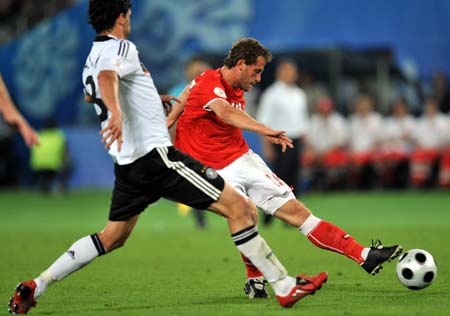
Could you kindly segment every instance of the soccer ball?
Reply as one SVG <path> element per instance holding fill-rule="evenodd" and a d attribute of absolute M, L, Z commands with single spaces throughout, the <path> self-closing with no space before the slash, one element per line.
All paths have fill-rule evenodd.
<path fill-rule="evenodd" d="M 402 284 L 409 289 L 414 290 L 419 290 L 428 287 L 436 277 L 437 273 L 437 268 L 436 263 L 432 255 L 427 251 L 420 249 L 413 249 L 406 252 L 400 257 L 396 267 L 397 277 Z"/>

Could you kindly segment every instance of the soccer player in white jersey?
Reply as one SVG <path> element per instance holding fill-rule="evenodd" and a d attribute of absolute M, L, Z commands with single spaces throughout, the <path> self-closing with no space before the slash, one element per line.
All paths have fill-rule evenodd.
<path fill-rule="evenodd" d="M 223 66 L 214 70 L 210 69 L 198 76 L 185 88 L 180 97 L 181 103 L 176 105 L 167 120 L 170 127 L 177 121 L 175 143 L 176 147 L 207 165 L 217 169 L 220 175 L 244 196 L 248 197 L 267 214 L 273 215 L 295 227 L 317 247 L 337 252 L 346 256 L 357 263 L 366 271 L 371 274 L 377 273 L 383 263 L 397 256 L 403 249 L 399 246 L 383 247 L 380 242 L 370 247 L 364 247 L 340 227 L 314 216 L 304 204 L 297 200 L 289 186 L 275 175 L 259 156 L 251 150 L 243 137 L 241 129 L 252 131 L 264 136 L 267 141 L 276 144 L 280 141 L 266 134 L 269 127 L 255 120 L 245 113 L 244 91 L 249 91 L 253 85 L 259 82 L 266 63 L 271 60 L 271 53 L 254 38 L 242 38 L 233 44 Z M 259 297 L 264 298 L 268 296 L 264 288 L 263 271 L 259 271 L 242 252 L 244 262 L 247 269 L 247 278 L 244 289 L 250 298 Z M 287 149 L 283 145 L 281 150 Z"/>
<path fill-rule="evenodd" d="M 252 203 L 237 192 L 213 169 L 176 150 L 171 144 L 161 101 L 150 74 L 140 62 L 135 44 L 127 40 L 130 29 L 131 4 L 129 0 L 89 0 L 89 20 L 97 34 L 83 71 L 83 80 L 86 93 L 94 104 L 101 123 L 102 140 L 115 162 L 114 168 L 116 179 L 112 197 L 108 222 L 102 231 L 79 239 L 47 269 L 34 279 L 20 283 L 9 303 L 9 311 L 13 314 L 26 314 L 30 308 L 36 305 L 36 300 L 50 284 L 59 281 L 92 261 L 96 258 L 122 246 L 132 231 L 140 214 L 150 204 L 162 197 L 171 199 L 199 209 L 209 209 L 227 218 L 232 238 L 237 247 L 264 275 L 271 284 L 281 306 L 290 307 L 300 299 L 317 291 L 327 279 L 325 271 L 313 277 L 301 275 L 291 278 L 256 229 L 256 208 Z M 281 131 L 267 129 L 266 133 L 286 146 L 291 142 Z"/>

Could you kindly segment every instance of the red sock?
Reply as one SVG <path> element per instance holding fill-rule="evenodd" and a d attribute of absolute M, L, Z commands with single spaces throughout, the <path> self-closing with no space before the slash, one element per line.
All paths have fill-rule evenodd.
<path fill-rule="evenodd" d="M 247 272 L 247 278 L 250 278 L 263 277 L 263 275 L 256 266 L 254 266 L 252 262 L 245 256 L 241 253 L 241 256 L 246 268 Z"/>
<path fill-rule="evenodd" d="M 361 251 L 365 248 L 357 242 L 354 238 L 338 227 L 328 222 L 322 220 L 307 236 L 310 241 L 315 245 L 320 248 L 329 250 L 340 253 L 360 264 L 364 262 L 364 260 L 361 255 Z"/>

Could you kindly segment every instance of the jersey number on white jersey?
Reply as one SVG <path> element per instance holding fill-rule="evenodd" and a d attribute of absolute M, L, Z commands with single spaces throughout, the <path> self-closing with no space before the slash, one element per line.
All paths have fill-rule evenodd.
<path fill-rule="evenodd" d="M 91 95 L 88 94 L 86 90 L 85 89 L 85 93 L 89 96 L 92 101 L 89 101 L 98 107 L 96 107 L 97 116 L 99 117 L 100 121 L 101 122 L 105 121 L 108 117 L 108 111 L 102 99 L 96 97 L 96 86 L 93 78 L 92 75 L 91 75 L 86 78 L 85 85 L 88 86 L 88 84 L 91 88 Z"/>

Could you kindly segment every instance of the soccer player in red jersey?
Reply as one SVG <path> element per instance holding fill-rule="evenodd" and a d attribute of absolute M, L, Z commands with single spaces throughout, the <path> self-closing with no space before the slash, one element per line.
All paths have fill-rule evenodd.
<path fill-rule="evenodd" d="M 181 103 L 176 105 L 168 118 L 168 126 L 172 127 L 176 123 L 175 146 L 203 163 L 216 169 L 220 175 L 238 191 L 249 198 L 266 213 L 273 215 L 298 229 L 317 247 L 337 252 L 346 256 L 360 265 L 370 274 L 377 273 L 384 262 L 390 260 L 399 255 L 402 249 L 399 245 L 384 247 L 378 242 L 370 247 L 364 247 L 342 229 L 313 215 L 309 209 L 294 196 L 290 187 L 273 173 L 261 158 L 250 149 L 242 135 L 242 128 L 264 136 L 268 141 L 283 146 L 283 151 L 293 144 L 275 138 L 272 129 L 255 120 L 245 113 L 245 105 L 244 92 L 250 90 L 252 86 L 259 82 L 266 63 L 271 61 L 272 56 L 268 49 L 252 38 L 243 38 L 236 42 L 231 48 L 223 66 L 214 70 L 208 70 L 194 79 L 185 89 L 180 96 Z M 247 269 L 247 277 L 245 289 L 250 298 L 259 297 L 268 297 L 263 276 L 243 254 L 243 259 Z"/>

